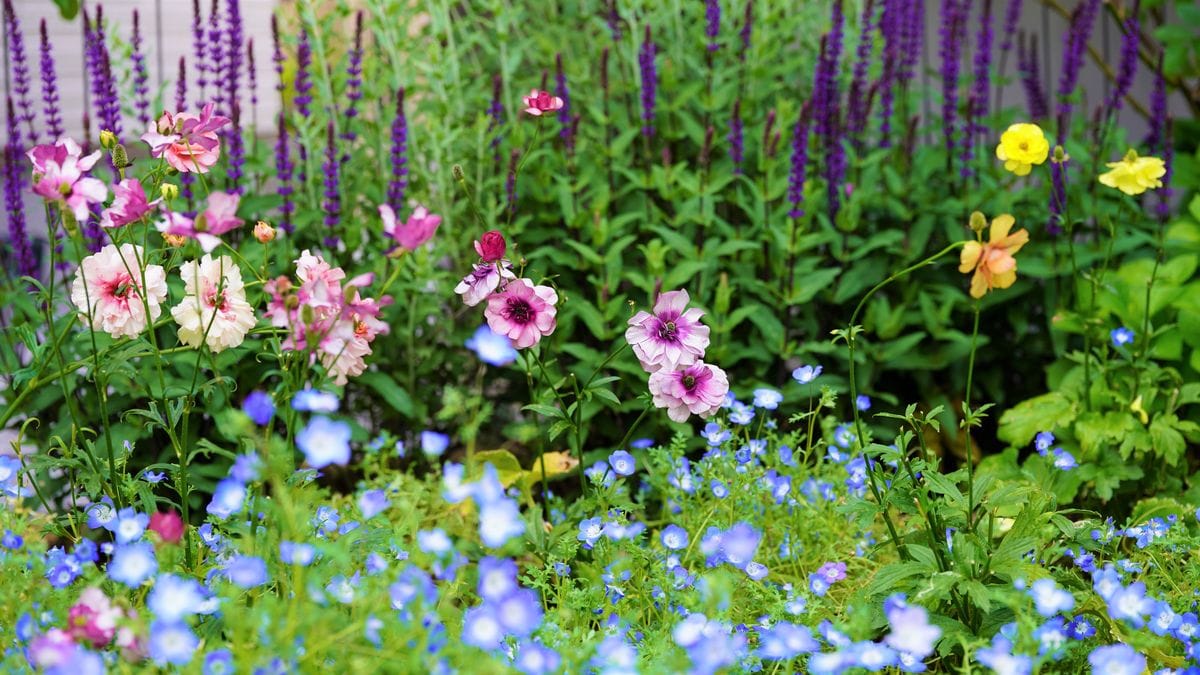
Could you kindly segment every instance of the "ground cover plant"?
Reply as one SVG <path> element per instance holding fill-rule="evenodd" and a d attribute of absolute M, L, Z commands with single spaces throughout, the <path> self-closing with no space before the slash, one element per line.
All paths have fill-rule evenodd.
<path fill-rule="evenodd" d="M 1035 35 L 1016 30 L 1035 3 L 898 0 L 793 4 L 761 1 L 523 3 L 287 2 L 274 14 L 270 46 L 248 41 L 238 0 L 195 1 L 188 26 L 193 46 L 168 85 L 151 87 L 140 19 L 59 1 L 85 37 L 89 110 L 61 108 L 55 46 L 3 2 L 9 78 L 3 176 L 6 217 L 0 368 L 0 642 L 5 670 L 55 672 L 652 672 L 1200 672 L 1200 475 L 1200 213 L 1194 120 L 1169 115 L 1168 95 L 1196 110 L 1195 6 L 1078 0 L 1063 34 Z M 1122 48 L 1111 64 L 1087 47 L 1101 21 L 1117 22 Z M 1064 43 L 1057 81 L 1043 82 L 1036 39 Z M 1090 58 L 1113 80 L 1100 102 L 1078 85 Z M 1126 132 L 1131 107 L 1148 117 L 1148 138 Z M 275 120 L 257 114 L 268 96 L 282 102 Z M 1004 83 L 1020 81 L 1025 99 L 1003 100 Z M 261 82 L 252 64 L 266 58 L 277 77 Z M 65 135 L 63 120 L 79 117 L 86 133 Z M 1131 95 L 1135 82 L 1151 83 L 1148 101 Z"/>

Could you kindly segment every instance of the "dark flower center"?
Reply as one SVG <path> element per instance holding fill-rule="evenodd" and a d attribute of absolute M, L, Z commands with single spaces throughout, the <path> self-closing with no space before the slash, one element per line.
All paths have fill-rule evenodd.
<path fill-rule="evenodd" d="M 674 321 L 662 322 L 658 332 L 658 336 L 660 340 L 674 341 L 678 339 L 677 326 Z"/>
<path fill-rule="evenodd" d="M 696 378 L 691 375 L 685 375 L 682 379 L 683 384 L 686 389 L 690 391 L 695 388 L 696 382 Z"/>
<path fill-rule="evenodd" d="M 534 311 L 527 301 L 520 299 L 510 299 L 507 304 L 506 311 L 508 319 L 519 324 L 526 324 L 532 321 Z"/>

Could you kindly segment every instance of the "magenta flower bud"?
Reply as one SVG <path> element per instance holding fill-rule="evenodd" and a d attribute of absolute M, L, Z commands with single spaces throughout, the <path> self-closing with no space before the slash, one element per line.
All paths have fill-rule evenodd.
<path fill-rule="evenodd" d="M 487 263 L 496 262 L 503 258 L 507 249 L 507 243 L 502 233 L 497 230 L 493 230 L 484 233 L 479 240 L 474 241 L 474 248 L 482 260 Z"/>

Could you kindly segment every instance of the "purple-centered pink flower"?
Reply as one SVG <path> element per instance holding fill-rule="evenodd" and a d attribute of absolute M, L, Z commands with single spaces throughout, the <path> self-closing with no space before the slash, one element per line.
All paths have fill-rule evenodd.
<path fill-rule="evenodd" d="M 705 314 L 699 308 L 687 308 L 690 298 L 686 290 L 677 290 L 661 294 L 654 305 L 653 314 L 641 310 L 629 320 L 625 336 L 644 369 L 651 373 L 663 369 L 670 370 L 689 365 L 702 358 L 709 343 L 709 328 L 698 321 Z"/>
<path fill-rule="evenodd" d="M 220 155 L 220 144 L 218 132 L 231 122 L 229 118 L 213 114 L 214 106 L 210 103 L 204 106 L 199 116 L 189 113 L 174 113 L 164 112 L 140 138 L 150 146 L 152 157 L 165 159 L 171 167 L 182 173 L 207 173 L 216 163 Z"/>
<path fill-rule="evenodd" d="M 399 223 L 392 207 L 383 203 L 379 208 L 379 213 L 384 225 L 384 233 L 396 241 L 398 246 L 389 251 L 389 255 L 398 248 L 410 251 L 416 250 L 419 246 L 429 240 L 436 231 L 442 220 L 441 216 L 432 214 L 423 206 L 417 205 L 405 223 Z"/>
<path fill-rule="evenodd" d="M 463 296 L 463 301 L 465 305 L 473 307 L 488 298 L 498 287 L 503 280 L 512 280 L 516 278 L 510 268 L 511 266 L 505 259 L 494 263 L 474 264 L 471 272 L 462 279 L 455 289 L 455 293 Z"/>
<path fill-rule="evenodd" d="M 102 181 L 85 175 L 101 157 L 100 150 L 83 157 L 80 146 L 68 138 L 63 138 L 52 144 L 37 145 L 26 153 L 33 166 L 33 191 L 49 202 L 58 204 L 63 208 L 71 211 L 77 221 L 82 222 L 88 218 L 89 204 L 102 202 L 108 195 L 107 187 Z"/>
<path fill-rule="evenodd" d="M 114 188 L 114 200 L 108 209 L 102 213 L 100 224 L 105 229 L 121 227 L 139 220 L 145 216 L 161 200 L 148 201 L 143 186 L 137 178 L 126 178 L 118 183 Z"/>
<path fill-rule="evenodd" d="M 222 241 L 218 236 L 243 225 L 244 221 L 236 216 L 240 196 L 219 191 L 214 191 L 209 195 L 208 208 L 194 219 L 175 212 L 167 212 L 162 220 L 156 226 L 160 233 L 167 235 L 181 236 L 196 239 L 205 253 L 212 252 Z"/>
<path fill-rule="evenodd" d="M 669 418 L 677 422 L 685 422 L 692 413 L 706 418 L 719 410 L 729 389 L 727 375 L 721 368 L 699 361 L 690 365 L 670 370 L 660 370 L 651 374 L 649 380 L 649 387 L 655 407 L 667 408 Z"/>
<path fill-rule="evenodd" d="M 485 314 L 489 326 L 495 333 L 509 337 L 518 349 L 528 348 L 538 343 L 542 337 L 552 334 L 556 325 L 556 305 L 558 297 L 554 289 L 548 286 L 534 285 L 529 279 L 517 279 L 505 285 L 504 289 L 489 296 Z"/>

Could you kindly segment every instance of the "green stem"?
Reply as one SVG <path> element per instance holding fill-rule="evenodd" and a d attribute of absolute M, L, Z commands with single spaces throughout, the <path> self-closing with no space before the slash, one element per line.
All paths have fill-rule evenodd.
<path fill-rule="evenodd" d="M 980 300 L 975 300 L 974 305 L 974 313 L 971 346 L 969 357 L 966 389 L 964 397 L 964 416 L 972 416 L 970 405 L 973 381 L 973 374 L 977 349 L 977 340 L 981 313 Z M 967 504 L 966 521 L 968 530 L 973 532 L 973 511 L 974 507 L 973 498 L 973 468 L 974 460 L 970 434 L 970 424 L 964 424 L 964 431 L 966 438 L 965 448 L 967 475 Z"/>

